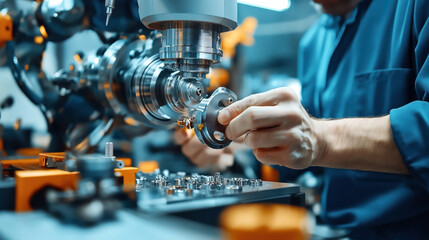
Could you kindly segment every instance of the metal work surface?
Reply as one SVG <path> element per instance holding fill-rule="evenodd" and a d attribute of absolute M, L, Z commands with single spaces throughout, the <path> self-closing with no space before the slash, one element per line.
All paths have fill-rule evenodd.
<path fill-rule="evenodd" d="M 103 222 L 91 227 L 82 227 L 72 224 L 65 224 L 49 214 L 48 213 L 36 211 L 36 212 L 18 214 L 11 212 L 0 212 L 0 239 L 26 240 L 30 239 L 59 240 L 57 239 L 69 240 L 118 239 L 164 239 L 189 240 L 193 239 L 204 240 L 220 239 L 220 233 L 219 229 L 181 219 L 175 217 L 157 216 L 156 217 L 131 211 L 118 211 L 115 220 Z"/>
<path fill-rule="evenodd" d="M 286 183 L 270 182 L 261 181 L 260 179 L 230 178 L 223 177 L 219 172 L 212 176 L 193 174 L 187 176 L 184 172 L 171 174 L 167 173 L 162 174 L 146 174 L 136 179 L 137 183 L 136 189 L 139 209 L 145 212 L 158 213 L 170 213 L 226 206 L 239 203 L 260 202 L 267 201 L 271 199 L 290 198 L 291 195 L 299 193 L 300 189 L 298 185 Z"/>

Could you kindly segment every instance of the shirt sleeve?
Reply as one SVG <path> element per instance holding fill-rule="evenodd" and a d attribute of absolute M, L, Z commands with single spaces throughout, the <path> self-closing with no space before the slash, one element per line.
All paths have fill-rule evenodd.
<path fill-rule="evenodd" d="M 414 39 L 416 40 L 415 51 L 415 61 L 417 73 L 415 84 L 415 94 L 418 100 L 396 109 L 391 110 L 390 115 L 391 126 L 394 140 L 402 156 L 403 160 L 410 172 L 425 188 L 429 193 L 429 18 L 429 4 L 425 1 L 415 1 L 416 13 L 421 13 L 415 15 L 414 24 Z M 424 12 L 417 10 L 419 9 L 425 9 Z"/>

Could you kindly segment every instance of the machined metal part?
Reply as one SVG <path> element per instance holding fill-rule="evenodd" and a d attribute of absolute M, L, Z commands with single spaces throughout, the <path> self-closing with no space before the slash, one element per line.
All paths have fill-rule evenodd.
<path fill-rule="evenodd" d="M 47 210 L 59 216 L 64 220 L 80 224 L 94 224 L 105 219 L 113 218 L 117 210 L 122 208 L 121 199 L 125 199 L 125 195 L 120 185 L 116 181 L 114 173 L 115 163 L 111 161 L 113 157 L 113 144 L 107 142 L 106 147 L 106 154 L 91 154 L 79 156 L 75 159 L 66 159 L 65 162 L 69 163 L 74 161 L 76 166 L 73 170 L 79 172 L 80 178 L 78 184 L 77 190 L 59 191 L 55 189 L 47 189 L 45 196 L 47 203 Z"/>
<path fill-rule="evenodd" d="M 200 141 L 206 144 L 210 147 L 215 149 L 219 149 L 227 147 L 231 142 L 226 136 L 225 131 L 226 127 L 218 122 L 217 119 L 220 110 L 228 106 L 237 100 L 237 96 L 230 90 L 222 87 L 216 90 L 208 99 L 204 99 L 200 104 L 195 113 L 195 121 L 194 126 L 195 132 Z"/>
<path fill-rule="evenodd" d="M 209 71 L 210 66 L 215 63 L 218 63 L 223 53 L 220 47 L 220 30 L 219 26 L 208 23 L 192 22 L 181 22 L 175 21 L 173 22 L 165 22 L 162 26 L 163 31 L 162 46 L 160 50 L 160 58 L 165 62 L 167 67 L 174 69 L 178 69 L 184 78 L 191 78 L 204 79 Z"/>
<path fill-rule="evenodd" d="M 111 160 L 114 166 L 114 168 L 123 168 L 125 165 L 123 161 L 119 160 L 118 161 L 114 155 L 114 147 L 113 142 L 106 142 L 105 145 L 105 155 L 104 157 Z"/>
<path fill-rule="evenodd" d="M 132 41 L 126 40 L 121 40 L 115 43 L 105 51 L 104 55 L 100 59 L 98 77 L 103 80 L 96 84 L 97 91 L 102 90 L 101 94 L 108 106 L 112 109 L 115 114 L 129 116 L 150 127 L 173 127 L 182 116 L 188 115 L 195 110 L 206 94 L 206 87 L 203 82 L 195 78 L 186 78 L 181 75 L 179 71 L 173 70 L 165 67 L 165 63 L 159 59 L 159 56 L 154 48 L 160 40 L 158 37 L 147 41 L 136 40 Z M 140 54 L 130 59 L 130 51 L 139 51 Z"/>
<path fill-rule="evenodd" d="M 85 16 L 85 3 L 81 0 L 64 0 L 60 1 L 54 0 L 45 0 L 40 3 L 40 8 L 37 15 L 38 20 L 44 30 L 41 30 L 44 37 L 51 41 L 61 41 L 66 39 L 84 28 L 82 23 Z"/>
<path fill-rule="evenodd" d="M 160 59 L 164 60 L 168 68 L 180 70 L 183 77 L 190 78 L 204 79 L 211 65 L 220 61 L 222 54 L 220 46 L 220 33 L 234 29 L 237 25 L 237 0 L 220 0 L 216 1 L 208 0 L 185 0 L 178 2 L 174 0 L 139 0 L 139 13 L 141 20 L 148 28 L 162 30 L 163 35 L 162 44 L 160 51 Z"/>
<path fill-rule="evenodd" d="M 137 184 L 136 188 L 138 204 L 139 209 L 148 212 L 159 213 L 178 212 L 191 210 L 208 208 L 246 202 L 263 201 L 280 197 L 286 197 L 300 192 L 299 186 L 293 184 L 269 182 L 264 182 L 259 179 L 250 179 L 238 177 L 226 177 L 219 173 L 215 173 L 213 176 L 207 175 L 202 175 L 195 173 L 189 174 L 179 173 L 170 173 L 168 178 L 163 176 L 151 173 L 144 173 L 143 176 L 154 183 L 145 185 Z"/>
<path fill-rule="evenodd" d="M 114 7 L 115 9 L 115 4 L 116 0 L 105 0 L 106 14 L 106 26 L 108 26 L 109 20 L 113 12 Z"/>

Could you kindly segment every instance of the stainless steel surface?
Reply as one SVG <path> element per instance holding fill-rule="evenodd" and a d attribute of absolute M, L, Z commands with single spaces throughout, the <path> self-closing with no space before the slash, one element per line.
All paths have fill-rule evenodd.
<path fill-rule="evenodd" d="M 204 79 L 211 65 L 219 62 L 222 55 L 220 44 L 220 33 L 226 31 L 233 30 L 237 25 L 237 4 L 236 0 L 220 0 L 216 1 L 206 0 L 184 0 L 179 2 L 172 0 L 139 0 L 139 12 L 141 20 L 148 28 L 162 30 L 163 35 L 162 42 L 162 46 L 160 50 L 160 58 L 166 63 L 165 67 L 175 70 L 180 70 L 181 75 L 185 78 L 194 78 L 200 80 Z"/>
<path fill-rule="evenodd" d="M 225 177 L 218 173 L 213 176 L 207 176 L 194 173 L 187 175 L 176 173 L 170 173 L 170 177 L 154 174 L 144 174 L 145 182 L 139 180 L 136 188 L 138 204 L 139 209 L 145 212 L 156 213 L 168 213 L 188 211 L 216 207 L 221 207 L 246 202 L 259 202 L 274 198 L 287 197 L 300 192 L 299 186 L 293 184 L 269 182 L 264 182 L 259 179 L 231 178 Z"/>
<path fill-rule="evenodd" d="M 224 88 L 218 88 L 208 99 L 204 99 L 198 107 L 195 113 L 195 119 L 194 126 L 195 132 L 200 141 L 206 143 L 209 147 L 217 149 L 223 148 L 229 145 L 232 142 L 226 137 L 225 130 L 225 126 L 221 125 L 217 120 L 218 112 L 223 108 L 231 104 L 237 100 L 237 96 L 233 92 L 228 89 Z"/>
<path fill-rule="evenodd" d="M 115 2 L 117 1 L 113 0 L 105 0 L 106 14 L 106 26 L 108 26 L 109 20 L 113 12 L 113 10 L 115 7 Z"/>
<path fill-rule="evenodd" d="M 47 33 L 47 38 L 52 41 L 61 41 L 71 36 L 79 31 L 83 29 L 83 21 L 85 13 L 85 8 L 84 4 L 82 0 L 45 0 L 41 2 L 39 19 L 40 19 Z"/>
<path fill-rule="evenodd" d="M 108 157 L 114 157 L 114 147 L 112 142 L 106 142 L 105 145 L 105 156 Z"/>
<path fill-rule="evenodd" d="M 184 77 L 203 79 L 209 71 L 209 67 L 214 63 L 219 63 L 222 53 L 220 46 L 220 26 L 208 23 L 192 22 L 183 22 L 175 21 L 173 22 L 166 22 L 162 24 L 163 33 L 162 44 L 160 51 L 160 58 L 166 62 L 166 66 L 173 69 L 178 69 Z"/>

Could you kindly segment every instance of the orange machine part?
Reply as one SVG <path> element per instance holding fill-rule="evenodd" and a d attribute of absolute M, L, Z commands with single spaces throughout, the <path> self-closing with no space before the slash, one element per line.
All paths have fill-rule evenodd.
<path fill-rule="evenodd" d="M 38 148 L 21 148 L 17 150 L 17 154 L 23 156 L 35 156 L 39 155 L 42 151 L 42 149 Z"/>
<path fill-rule="evenodd" d="M 63 161 L 65 154 L 62 152 L 58 152 L 54 153 L 39 153 L 39 159 L 0 160 L 0 162 L 4 168 L 14 167 L 21 170 L 15 171 L 16 190 L 15 211 L 28 211 L 32 210 L 30 203 L 31 197 L 38 191 L 44 187 L 51 186 L 60 190 L 65 190 L 69 189 L 76 190 L 77 188 L 79 176 L 79 172 L 71 172 L 55 169 L 49 169 L 45 168 L 47 159 L 52 158 L 57 161 Z M 135 175 L 138 171 L 138 168 L 132 167 L 125 167 L 121 169 L 114 169 L 117 176 L 123 178 L 124 191 L 128 192 L 133 190 L 135 186 Z M 119 158 L 116 160 L 122 160 L 126 166 L 131 166 L 132 162 L 130 158 Z"/>
<path fill-rule="evenodd" d="M 5 42 L 13 40 L 13 21 L 11 17 L 7 14 L 4 14 L 0 13 L 0 47 L 3 47 L 5 44 Z"/>
<path fill-rule="evenodd" d="M 141 161 L 138 166 L 139 170 L 144 173 L 153 173 L 155 169 L 159 169 L 159 165 L 157 161 Z"/>
<path fill-rule="evenodd" d="M 124 162 L 124 166 L 126 167 L 130 167 L 132 166 L 132 162 L 131 158 L 117 158 L 118 161 L 122 161 Z"/>
<path fill-rule="evenodd" d="M 6 152 L 4 150 L 4 143 L 2 138 L 0 138 L 0 157 L 5 157 L 6 156 Z"/>
<path fill-rule="evenodd" d="M 31 197 L 38 191 L 47 186 L 51 186 L 58 189 L 63 190 L 70 189 L 77 190 L 78 172 L 70 172 L 54 169 L 48 169 L 46 170 L 32 170 L 16 171 L 15 174 L 16 187 L 15 200 L 15 210 L 19 212 L 28 211 L 32 210 L 30 203 Z"/>
<path fill-rule="evenodd" d="M 247 17 L 235 30 L 227 32 L 221 34 L 222 39 L 221 44 L 221 49 L 222 47 L 224 57 L 229 58 L 234 57 L 235 53 L 235 48 L 238 44 L 242 44 L 248 46 L 252 45 L 254 41 L 253 36 L 258 23 L 256 18 L 252 17 Z"/>
<path fill-rule="evenodd" d="M 13 165 L 15 166 L 16 164 L 20 166 L 26 165 L 33 166 L 38 164 L 39 160 L 37 159 L 16 159 L 12 160 L 0 160 L 0 162 L 3 168 L 9 168 Z"/>
<path fill-rule="evenodd" d="M 268 165 L 262 164 L 261 169 L 261 178 L 263 181 L 267 181 L 278 182 L 280 181 L 280 176 L 279 171 Z"/>
<path fill-rule="evenodd" d="M 227 70 L 222 68 L 211 68 L 209 73 L 206 77 L 210 79 L 210 85 L 207 89 L 207 91 L 211 92 L 215 90 L 220 87 L 223 87 L 227 85 L 229 81 L 229 74 Z"/>
<path fill-rule="evenodd" d="M 123 188 L 124 192 L 133 191 L 135 187 L 135 181 L 136 183 L 135 176 L 139 169 L 135 167 L 123 167 L 125 168 L 118 169 L 114 169 L 114 173 L 118 173 L 119 177 L 123 177 Z"/>
<path fill-rule="evenodd" d="M 295 240 L 305 240 L 310 238 L 308 227 L 309 222 L 307 218 L 307 214 L 304 208 L 280 204 L 247 204 L 243 205 L 236 205 L 228 208 L 221 213 L 220 218 L 220 222 L 223 232 L 223 240 L 256 240 L 263 239 L 278 240 L 282 239 Z"/>

